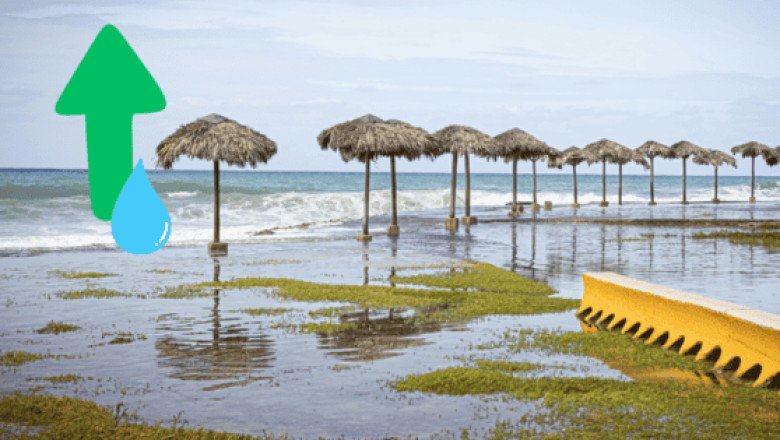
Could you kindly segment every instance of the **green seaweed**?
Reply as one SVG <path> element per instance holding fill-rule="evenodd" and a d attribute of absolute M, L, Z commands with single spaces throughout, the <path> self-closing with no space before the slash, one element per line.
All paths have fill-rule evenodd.
<path fill-rule="evenodd" d="M 246 308 L 239 311 L 252 316 L 275 315 L 282 314 L 289 312 L 292 309 L 286 308 Z"/>
<path fill-rule="evenodd" d="M 285 329 L 300 333 L 328 335 L 347 331 L 354 330 L 358 327 L 355 323 L 347 322 L 308 322 L 310 323 L 296 324 L 276 324 L 272 325 L 272 328 L 277 329 Z"/>
<path fill-rule="evenodd" d="M 49 321 L 45 326 L 41 328 L 36 330 L 37 333 L 42 334 L 58 334 L 68 332 L 78 331 L 81 327 L 74 325 L 61 322 Z"/>
<path fill-rule="evenodd" d="M 528 362 L 517 362 L 483 359 L 479 359 L 475 361 L 477 368 L 484 370 L 497 371 L 507 373 L 527 372 L 539 370 L 544 368 L 544 365 Z"/>
<path fill-rule="evenodd" d="M 77 272 L 53 271 L 51 272 L 63 278 L 70 279 L 100 278 L 116 276 L 116 274 L 112 273 L 97 272 L 93 271 Z"/>
<path fill-rule="evenodd" d="M 512 293 L 528 295 L 550 295 L 555 291 L 546 284 L 531 280 L 515 273 L 486 263 L 475 263 L 471 265 L 453 268 L 447 271 L 429 275 L 397 276 L 392 277 L 390 281 L 398 284 L 415 285 L 453 289 L 475 289 L 486 292 L 499 293 Z"/>
<path fill-rule="evenodd" d="M 746 387 L 729 387 L 723 388 L 671 381 L 659 382 L 632 382 L 595 378 L 533 378 L 515 377 L 495 369 L 453 367 L 418 375 L 411 375 L 392 383 L 395 390 L 403 392 L 420 392 L 460 396 L 504 393 L 520 400 L 539 400 L 547 410 L 521 417 L 513 423 L 506 421 L 498 423 L 492 434 L 492 438 L 634 438 L 778 438 L 780 434 L 780 395 L 771 391 Z"/>
<path fill-rule="evenodd" d="M 73 291 L 68 291 L 56 293 L 59 297 L 70 300 L 75 299 L 85 299 L 90 298 L 101 299 L 121 297 L 130 297 L 131 295 L 114 290 L 101 288 L 102 289 L 85 289 Z"/>
<path fill-rule="evenodd" d="M 771 230 L 769 227 L 763 227 L 758 230 L 749 232 L 742 232 L 723 230 L 715 232 L 711 232 L 707 233 L 703 232 L 693 234 L 693 239 L 726 239 L 732 244 L 739 244 L 764 247 L 771 250 L 780 250 L 780 231 Z"/>
<path fill-rule="evenodd" d="M 111 438 L 123 440 L 138 439 L 216 440 L 239 440 L 285 438 L 272 436 L 268 434 L 258 437 L 177 426 L 176 419 L 171 427 L 130 422 L 131 417 L 121 410 L 121 403 L 111 410 L 93 402 L 69 397 L 62 397 L 47 395 L 28 395 L 16 394 L 0 398 L 0 430 L 3 424 L 15 426 L 20 434 L 18 437 L 46 440 L 51 439 L 75 439 L 94 440 Z"/>
<path fill-rule="evenodd" d="M 147 272 L 157 274 L 174 274 L 177 272 L 174 270 L 170 269 L 158 268 L 154 268 L 156 269 L 151 269 L 147 270 Z"/>
<path fill-rule="evenodd" d="M 427 319 L 438 321 L 465 320 L 487 315 L 502 314 L 534 314 L 559 312 L 574 309 L 580 304 L 578 300 L 548 296 L 554 291 L 548 286 L 525 278 L 512 272 L 482 263 L 478 263 L 468 270 L 438 275 L 427 275 L 422 278 L 413 278 L 416 284 L 427 284 L 450 288 L 449 290 L 404 288 L 387 286 L 322 284 L 281 278 L 239 278 L 231 281 L 202 283 L 190 287 L 199 288 L 270 288 L 281 298 L 302 301 L 327 301 L 350 302 L 364 308 L 385 309 L 400 309 L 411 308 L 436 311 L 428 315 Z"/>
<path fill-rule="evenodd" d="M 174 287 L 168 287 L 161 293 L 157 297 L 161 299 L 190 299 L 203 298 L 212 296 L 212 293 L 198 288 L 193 288 L 190 286 L 178 286 Z"/>
<path fill-rule="evenodd" d="M 135 335 L 129 332 L 120 332 L 115 335 L 108 343 L 110 345 L 128 344 L 133 342 L 137 340 L 145 340 L 147 339 L 146 335 L 141 334 Z"/>
<path fill-rule="evenodd" d="M 599 378 L 523 377 L 512 373 L 530 371 L 534 364 L 484 360 L 476 360 L 474 367 L 453 367 L 401 378 L 392 384 L 400 392 L 421 392 L 461 396 L 465 395 L 504 394 L 517 399 L 540 401 L 546 410 L 519 417 L 516 421 L 498 422 L 491 434 L 492 438 L 614 438 L 638 437 L 645 438 L 778 438 L 780 434 L 780 394 L 770 390 L 741 386 L 711 386 L 700 380 L 690 380 L 703 365 L 687 357 L 649 345 L 617 332 L 578 333 L 555 330 L 523 330 L 506 332 L 501 343 L 487 344 L 486 348 L 505 347 L 514 352 L 533 350 L 549 354 L 564 354 L 595 357 L 633 377 L 635 382 Z M 656 373 L 667 371 L 689 372 L 681 375 Z"/>
<path fill-rule="evenodd" d="M 75 374 L 61 374 L 63 375 L 40 377 L 42 378 L 36 378 L 36 380 L 41 380 L 49 382 L 54 384 L 73 383 L 77 383 L 82 378 Z"/>
<path fill-rule="evenodd" d="M 0 358 L 3 366 L 10 367 L 17 366 L 35 361 L 54 357 L 53 355 L 32 353 L 23 351 L 9 351 L 7 352 L 3 352 Z"/>
<path fill-rule="evenodd" d="M 712 367 L 711 363 L 696 362 L 692 357 L 682 356 L 672 351 L 663 350 L 656 346 L 650 346 L 641 341 L 634 340 L 630 335 L 615 332 L 601 331 L 593 333 L 573 332 L 566 332 L 559 330 L 538 329 L 540 330 L 522 329 L 514 332 L 510 332 L 505 335 L 505 341 L 509 348 L 515 351 L 539 350 L 547 354 L 565 354 L 594 357 L 602 360 L 615 368 L 635 372 L 642 370 L 675 369 L 686 371 L 697 371 L 707 367 Z"/>
<path fill-rule="evenodd" d="M 318 309 L 308 312 L 308 315 L 312 318 L 333 318 L 360 310 L 359 308 L 352 306 L 348 306 L 344 307 L 330 307 Z"/>

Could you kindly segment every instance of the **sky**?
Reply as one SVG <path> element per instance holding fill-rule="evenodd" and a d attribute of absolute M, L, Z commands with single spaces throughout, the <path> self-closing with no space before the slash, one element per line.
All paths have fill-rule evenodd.
<path fill-rule="evenodd" d="M 83 117 L 57 115 L 53 109 L 57 98 L 101 27 L 109 23 L 118 27 L 160 85 L 168 104 L 163 112 L 134 116 L 134 156 L 152 168 L 156 144 L 180 125 L 210 113 L 220 113 L 269 136 L 278 144 L 278 154 L 259 170 L 362 171 L 360 163 L 343 163 L 335 152 L 319 150 L 315 137 L 323 128 L 367 113 L 404 120 L 432 131 L 453 123 L 470 125 L 492 135 L 517 126 L 556 147 L 582 146 L 604 137 L 634 147 L 650 139 L 669 144 L 685 139 L 705 147 L 724 150 L 752 139 L 775 147 L 780 141 L 780 1 L 475 1 L 198 1 L 76 1 L 60 2 L 3 0 L 0 9 L 0 167 L 86 168 L 86 154 Z M 449 158 L 398 163 L 400 172 L 449 172 Z M 474 159 L 471 167 L 474 172 L 510 172 L 510 165 Z M 680 160 L 658 162 L 658 174 L 680 174 Z M 174 166 L 183 169 L 208 169 L 209 163 L 184 159 Z M 749 175 L 749 160 L 739 160 L 739 170 L 721 170 L 724 175 Z M 779 171 L 758 161 L 757 175 L 777 175 Z M 711 174 L 711 168 L 689 165 L 689 174 Z M 387 160 L 379 160 L 373 170 L 387 171 Z M 632 164 L 625 173 L 644 172 Z M 521 164 L 520 172 L 528 172 L 531 164 Z M 601 172 L 596 166 L 579 172 Z"/>

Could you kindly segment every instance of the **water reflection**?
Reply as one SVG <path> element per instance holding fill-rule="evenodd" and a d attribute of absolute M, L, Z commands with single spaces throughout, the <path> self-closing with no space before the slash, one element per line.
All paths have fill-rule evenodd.
<path fill-rule="evenodd" d="M 363 247 L 362 251 L 363 273 L 363 285 L 368 285 L 369 281 L 369 245 L 367 241 L 362 242 Z"/>
<path fill-rule="evenodd" d="M 396 287 L 394 280 L 395 275 L 396 277 L 396 266 L 398 246 L 398 237 L 390 237 L 390 241 L 391 253 L 392 260 L 390 270 L 389 283 L 391 287 Z"/>
<path fill-rule="evenodd" d="M 220 315 L 220 289 L 214 289 L 212 305 L 209 318 L 203 319 L 195 319 L 183 317 L 177 314 L 168 314 L 158 317 L 157 333 L 162 334 L 155 343 L 158 354 L 158 365 L 168 371 L 169 377 L 185 380 L 208 381 L 221 381 L 203 388 L 207 391 L 234 386 L 244 385 L 257 380 L 270 378 L 260 374 L 262 370 L 268 368 L 275 359 L 272 339 L 260 332 L 251 330 L 242 324 L 242 316 L 226 318 Z M 214 259 L 213 281 L 219 281 L 220 264 L 218 259 Z"/>
<path fill-rule="evenodd" d="M 426 320 L 424 316 L 416 315 L 410 312 L 399 311 L 391 309 L 384 311 L 372 311 L 365 309 L 360 311 L 342 314 L 339 322 L 353 324 L 354 327 L 329 334 L 318 334 L 319 348 L 345 361 L 368 361 L 392 357 L 401 354 L 401 349 L 425 344 L 423 334 L 437 332 L 442 330 L 442 324 Z"/>

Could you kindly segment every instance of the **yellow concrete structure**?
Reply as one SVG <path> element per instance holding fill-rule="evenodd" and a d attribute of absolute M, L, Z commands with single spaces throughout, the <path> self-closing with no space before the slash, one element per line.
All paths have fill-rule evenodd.
<path fill-rule="evenodd" d="M 780 316 L 770 313 L 645 282 L 608 272 L 583 273 L 584 289 L 582 301 L 577 316 L 586 324 L 631 334 L 638 339 L 644 339 L 647 344 L 656 344 L 684 355 L 695 355 L 697 360 L 709 360 L 714 362 L 717 369 L 734 372 L 736 376 L 753 382 L 754 386 L 780 386 Z"/>

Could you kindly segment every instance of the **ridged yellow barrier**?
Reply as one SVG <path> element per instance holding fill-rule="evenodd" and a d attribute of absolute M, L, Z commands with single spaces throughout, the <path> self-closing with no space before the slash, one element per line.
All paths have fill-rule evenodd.
<path fill-rule="evenodd" d="M 635 338 L 645 339 L 646 344 L 657 344 L 685 355 L 695 355 L 697 360 L 713 360 L 717 369 L 734 371 L 736 376 L 753 382 L 754 386 L 768 386 L 775 388 L 780 386 L 780 316 L 770 313 L 745 307 L 725 301 L 713 299 L 637 280 L 609 272 L 583 273 L 584 289 L 582 301 L 577 316 L 585 322 L 594 325 L 633 334 Z"/>

